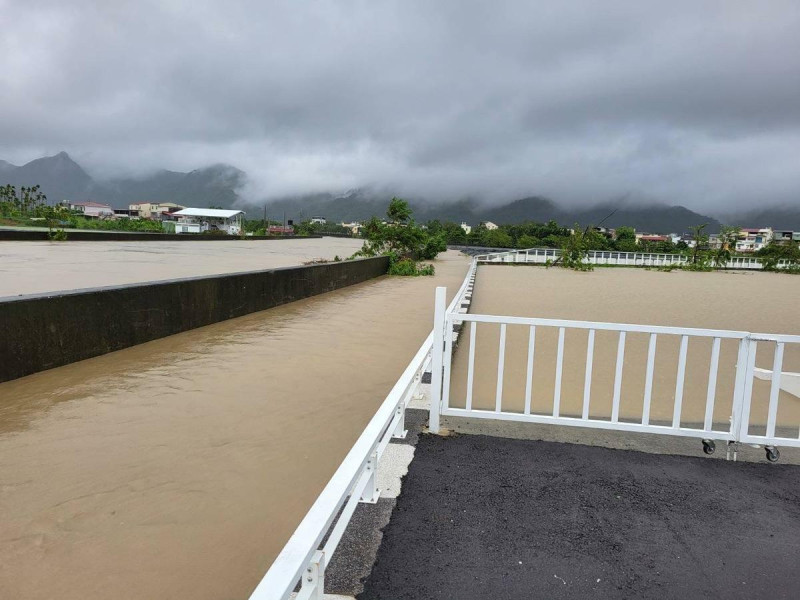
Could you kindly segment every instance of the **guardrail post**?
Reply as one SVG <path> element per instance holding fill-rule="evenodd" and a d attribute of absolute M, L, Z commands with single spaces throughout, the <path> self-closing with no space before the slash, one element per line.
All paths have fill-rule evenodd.
<path fill-rule="evenodd" d="M 434 320 L 433 333 L 431 390 L 429 424 L 429 430 L 433 433 L 439 433 L 440 427 L 440 411 L 442 396 L 442 384 L 445 324 L 446 300 L 446 287 L 437 287 L 435 293 Z"/>
<path fill-rule="evenodd" d="M 380 495 L 377 485 L 377 478 L 378 458 L 377 451 L 373 451 L 367 462 L 366 469 L 369 474 L 367 483 L 361 493 L 360 502 L 373 504 L 377 503 Z"/>
<path fill-rule="evenodd" d="M 398 406 L 396 410 L 397 418 L 398 418 L 397 423 L 392 435 L 392 439 L 405 439 L 408 433 L 404 425 L 405 404 L 401 402 Z"/>
<path fill-rule="evenodd" d="M 324 552 L 317 550 L 303 575 L 301 589 L 296 600 L 323 600 L 324 590 L 324 581 L 325 565 Z"/>

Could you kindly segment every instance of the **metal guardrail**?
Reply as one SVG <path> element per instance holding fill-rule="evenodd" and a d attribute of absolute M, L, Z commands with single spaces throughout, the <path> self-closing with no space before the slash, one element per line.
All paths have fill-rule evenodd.
<path fill-rule="evenodd" d="M 690 263 L 689 257 L 681 254 L 624 252 L 616 251 L 589 251 L 586 258 L 587 263 L 595 265 L 638 266 L 678 266 Z M 561 249 L 545 248 L 533 248 L 529 249 L 512 250 L 478 255 L 474 257 L 480 262 L 497 263 L 520 263 L 543 264 L 557 260 L 562 254 Z M 732 257 L 723 268 L 728 269 L 757 270 L 764 269 L 761 259 L 753 257 Z M 791 265 L 789 261 L 782 259 L 777 262 L 777 268 L 785 268 Z"/>
<path fill-rule="evenodd" d="M 285 600 L 301 582 L 298 600 L 312 599 L 321 600 L 324 592 L 325 567 L 335 552 L 358 503 L 376 503 L 380 494 L 375 482 L 382 454 L 393 437 L 403 437 L 405 408 L 418 390 L 423 373 L 431 362 L 434 335 L 432 331 L 428 336 L 332 477 L 252 594 L 249 600 Z M 452 312 L 459 306 L 477 266 L 473 260 L 462 285 L 447 310 Z M 445 288 L 437 288 L 437 297 L 441 302 L 441 310 L 444 314 Z M 327 534 L 325 544 L 320 547 Z"/>
<path fill-rule="evenodd" d="M 444 308 L 437 289 L 437 313 L 439 320 L 435 331 L 446 332 L 463 323 L 469 323 L 470 334 L 465 398 L 459 399 L 465 408 L 451 407 L 450 388 L 453 349 L 451 337 L 446 337 L 441 359 L 433 356 L 434 365 L 442 363 L 441 378 L 432 377 L 430 430 L 438 432 L 440 415 L 538 423 L 694 437 L 701 438 L 706 449 L 714 447 L 713 440 L 765 445 L 768 459 L 777 458 L 775 445 L 800 446 L 800 433 L 795 437 L 776 434 L 776 421 L 780 390 L 800 395 L 800 373 L 782 373 L 785 344 L 800 344 L 800 335 L 755 334 L 750 332 L 503 316 L 458 313 Z M 689 340 L 695 338 L 712 339 L 703 425 L 688 427 L 681 422 Z M 641 418 L 635 422 L 620 419 L 621 391 L 625 357 L 626 337 L 628 333 L 649 335 Z M 677 336 L 680 340 L 675 382 L 672 422 L 655 424 L 650 418 L 656 352 L 659 336 Z M 476 369 L 475 361 L 476 331 L 478 323 L 499 325 L 499 341 L 494 410 L 476 409 L 473 405 L 473 386 Z M 598 330 L 618 333 L 611 413 L 608 419 L 590 417 L 595 334 Z M 582 410 L 580 416 L 563 415 L 561 409 L 561 388 L 564 365 L 564 342 L 566 330 L 587 330 Z M 521 413 L 504 410 L 503 382 L 506 359 L 506 333 L 509 326 L 528 327 L 528 338 L 524 408 Z M 555 367 L 555 385 L 550 413 L 532 413 L 531 406 L 537 328 L 556 328 L 558 333 Z M 730 423 L 726 429 L 715 428 L 713 420 L 719 365 L 721 340 L 739 340 Z M 765 434 L 752 434 L 751 409 L 754 377 L 771 380 Z M 775 344 L 772 371 L 754 368 L 758 343 Z"/>

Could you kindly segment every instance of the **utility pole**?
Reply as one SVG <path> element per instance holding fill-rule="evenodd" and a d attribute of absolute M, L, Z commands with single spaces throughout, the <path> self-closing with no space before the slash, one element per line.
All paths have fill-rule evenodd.
<path fill-rule="evenodd" d="M 282 235 L 285 235 L 286 233 L 286 213 L 284 210 L 283 217 L 283 226 Z"/>

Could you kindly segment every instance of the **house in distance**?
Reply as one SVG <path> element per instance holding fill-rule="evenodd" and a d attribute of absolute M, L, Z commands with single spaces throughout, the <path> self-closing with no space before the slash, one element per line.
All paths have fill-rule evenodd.
<path fill-rule="evenodd" d="M 201 233 L 209 231 L 220 231 L 230 235 L 240 235 L 242 231 L 242 222 L 245 211 L 202 208 L 187 208 L 173 212 L 170 216 L 176 221 L 165 221 L 165 227 L 174 228 L 175 233 Z"/>

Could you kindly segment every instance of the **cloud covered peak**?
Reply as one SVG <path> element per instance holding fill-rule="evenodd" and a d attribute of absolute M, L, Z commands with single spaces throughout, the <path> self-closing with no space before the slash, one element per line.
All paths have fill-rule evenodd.
<path fill-rule="evenodd" d="M 221 162 L 237 165 L 251 176 L 247 194 L 254 199 L 383 185 L 405 195 L 444 200 L 475 196 L 490 201 L 537 194 L 584 205 L 625 195 L 706 210 L 732 210 L 756 204 L 796 202 L 800 188 L 800 4 L 792 0 L 757 3 L 734 0 L 657 3 L 627 1 L 551 3 L 454 1 L 338 2 L 174 1 L 115 3 L 4 0 L 3 13 L 15 25 L 0 38 L 0 68 L 11 85 L 0 98 L 0 155 L 19 163 L 64 147 L 96 175 L 116 175 L 164 167 L 182 171 Z"/>

